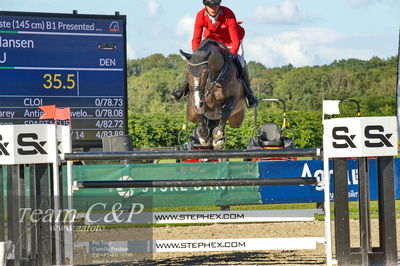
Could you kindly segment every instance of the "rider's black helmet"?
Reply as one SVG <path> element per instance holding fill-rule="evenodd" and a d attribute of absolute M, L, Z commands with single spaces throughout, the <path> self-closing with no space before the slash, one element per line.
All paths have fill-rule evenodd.
<path fill-rule="evenodd" d="M 221 4 L 221 0 L 203 0 L 203 4 L 207 6 L 219 6 Z"/>

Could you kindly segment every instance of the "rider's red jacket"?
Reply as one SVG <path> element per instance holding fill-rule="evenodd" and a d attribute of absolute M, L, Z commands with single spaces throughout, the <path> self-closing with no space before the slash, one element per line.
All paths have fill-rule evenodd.
<path fill-rule="evenodd" d="M 205 7 L 197 13 L 196 18 L 193 37 L 192 42 L 192 50 L 194 51 L 198 48 L 203 37 L 204 39 L 208 38 L 216 41 L 224 43 L 228 47 L 230 47 L 230 52 L 233 54 L 237 54 L 240 44 L 240 42 L 243 38 L 245 33 L 243 28 L 239 26 L 233 11 L 226 7 L 220 6 L 220 12 L 215 26 L 210 19 Z"/>

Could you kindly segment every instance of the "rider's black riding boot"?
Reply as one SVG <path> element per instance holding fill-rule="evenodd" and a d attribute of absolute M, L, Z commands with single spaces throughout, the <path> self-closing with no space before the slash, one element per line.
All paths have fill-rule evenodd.
<path fill-rule="evenodd" d="M 189 84 L 187 79 L 185 76 L 185 79 L 182 85 L 174 89 L 172 93 L 171 92 L 171 97 L 177 101 L 180 101 L 184 95 L 187 95 L 189 91 Z"/>
<path fill-rule="evenodd" d="M 249 70 L 247 64 L 242 68 L 242 75 L 245 85 L 244 87 L 248 103 L 248 108 L 252 108 L 257 106 L 258 105 L 258 101 L 255 95 L 254 94 L 252 87 L 251 89 L 250 81 Z"/>

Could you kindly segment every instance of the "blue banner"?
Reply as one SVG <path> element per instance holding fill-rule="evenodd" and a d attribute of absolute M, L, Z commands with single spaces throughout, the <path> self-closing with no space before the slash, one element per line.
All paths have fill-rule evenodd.
<path fill-rule="evenodd" d="M 323 162 L 319 160 L 312 160 L 308 161 L 272 161 L 260 162 L 260 178 L 267 178 L 314 177 L 321 181 L 323 174 Z M 323 191 L 318 189 L 317 185 L 297 185 L 295 186 L 264 186 L 260 187 L 261 196 L 263 203 L 299 203 L 324 202 Z M 350 159 L 348 162 L 348 193 L 350 202 L 358 200 L 358 164 L 356 159 Z M 368 167 L 370 182 L 371 200 L 378 200 L 377 185 L 377 163 L 376 159 L 369 159 Z M 396 199 L 400 199 L 400 186 L 399 182 L 400 176 L 400 158 L 395 158 L 395 185 Z M 331 201 L 333 198 L 333 177 L 332 162 L 330 162 L 331 186 Z"/>

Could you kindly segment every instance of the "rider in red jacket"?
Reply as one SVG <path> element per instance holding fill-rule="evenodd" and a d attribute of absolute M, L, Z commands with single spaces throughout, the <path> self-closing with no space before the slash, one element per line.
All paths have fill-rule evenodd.
<path fill-rule="evenodd" d="M 192 50 L 194 51 L 198 48 L 203 36 L 205 40 L 206 39 L 211 39 L 222 43 L 229 47 L 232 54 L 237 54 L 239 49 L 240 43 L 244 36 L 244 32 L 243 28 L 239 27 L 234 14 L 229 8 L 222 6 L 212 6 L 204 8 L 197 13 L 196 18 L 193 37 L 192 42 Z M 208 14 L 212 13 L 218 16 L 217 18 Z M 213 17 L 216 21 L 212 22 Z"/>
<path fill-rule="evenodd" d="M 220 6 L 221 0 L 203 0 L 204 8 L 197 13 L 196 18 L 192 42 L 192 50 L 195 51 L 199 46 L 202 39 L 211 39 L 222 43 L 226 45 L 234 56 L 237 57 L 240 64 L 236 64 L 242 66 L 242 78 L 245 82 L 245 89 L 249 107 L 253 107 L 257 106 L 257 98 L 255 97 L 250 85 L 249 71 L 246 63 L 243 57 L 238 52 L 241 45 L 241 41 L 245 34 L 244 29 L 238 25 L 235 15 L 232 10 L 224 6 Z M 170 95 L 176 100 L 180 100 L 189 90 L 189 86 L 187 80 L 185 80 L 184 84 L 180 87 L 174 90 Z"/>

